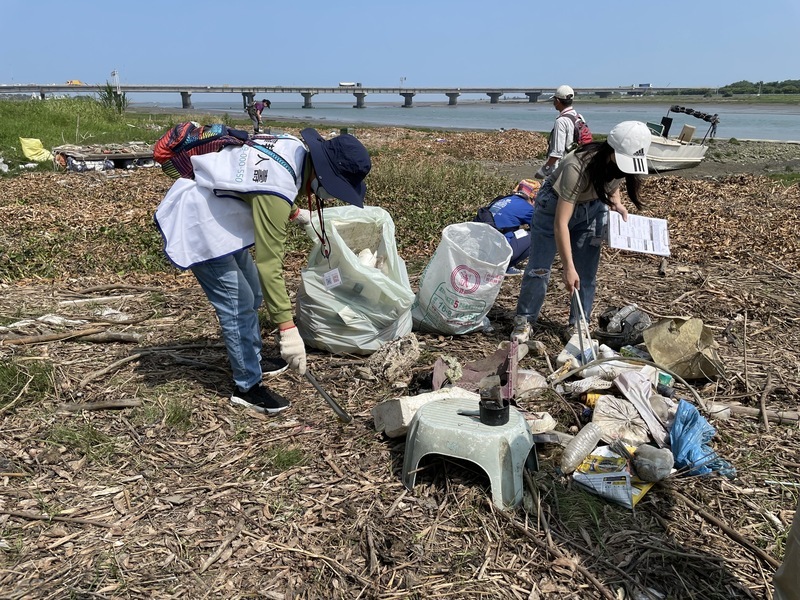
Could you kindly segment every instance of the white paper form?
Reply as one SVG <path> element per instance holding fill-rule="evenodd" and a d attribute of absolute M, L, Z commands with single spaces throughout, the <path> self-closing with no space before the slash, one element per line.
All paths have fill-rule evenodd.
<path fill-rule="evenodd" d="M 623 220 L 621 215 L 614 211 L 609 211 L 607 242 L 613 248 L 664 256 L 670 256 L 669 237 L 666 220 L 646 217 L 629 214 L 627 222 Z"/>

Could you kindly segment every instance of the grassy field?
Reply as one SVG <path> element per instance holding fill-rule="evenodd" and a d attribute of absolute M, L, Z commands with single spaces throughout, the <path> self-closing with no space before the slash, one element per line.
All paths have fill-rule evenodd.
<path fill-rule="evenodd" d="M 179 122 L 187 120 L 207 121 L 202 115 L 191 113 L 177 115 L 165 114 L 157 115 L 132 112 L 120 112 L 89 96 L 46 100 L 0 101 L 0 156 L 9 167 L 31 162 L 22 154 L 19 137 L 40 139 L 45 149 L 66 144 L 86 145 L 140 141 L 152 144 L 170 127 Z M 234 126 L 245 126 L 249 121 L 220 116 L 219 121 Z M 51 169 L 51 164 L 40 164 L 38 169 Z"/>
<path fill-rule="evenodd" d="M 475 162 L 429 157 L 424 153 L 406 152 L 402 161 L 386 150 L 372 151 L 373 167 L 369 177 L 370 202 L 396 213 L 397 225 L 409 234 L 403 238 L 403 245 L 413 248 L 429 244 L 447 224 L 471 219 L 477 206 L 513 185 L 510 178 L 486 173 Z M 109 250 L 87 254 L 80 260 L 87 270 L 95 270 L 100 262 L 111 272 L 155 272 L 173 269 L 162 256 L 160 236 L 147 216 L 122 223 L 108 222 L 105 215 L 99 213 L 85 223 L 71 223 L 63 219 L 55 221 L 47 230 L 48 244 L 41 244 L 41 222 L 31 222 L 24 235 L 17 237 L 0 256 L 0 282 L 33 277 L 55 277 L 60 263 L 72 256 L 77 263 L 81 247 L 90 240 L 95 248 Z M 0 156 L 10 168 L 6 178 L 25 171 L 13 167 L 31 162 L 22 155 L 18 137 L 39 138 L 46 149 L 65 144 L 85 145 L 139 141 L 153 143 L 178 121 L 193 120 L 208 123 L 208 116 L 200 114 L 156 114 L 118 113 L 90 99 L 61 99 L 50 101 L 0 102 Z M 97 193 L 87 188 L 66 195 L 48 188 L 28 189 L 21 186 L 17 195 L 9 202 L 47 208 L 55 213 L 65 211 L 77 197 Z M 292 229 L 288 251 L 309 249 L 311 243 L 304 234 Z M 155 179 L 153 185 L 162 187 L 153 192 L 152 209 L 172 182 L 166 177 Z M 249 120 L 234 119 L 224 115 L 216 119 L 238 129 L 249 127 Z M 46 160 L 31 170 L 53 171 L 53 164 Z M 305 125 L 292 123 L 294 133 Z M 403 206 L 398 206 L 398 198 L 403 198 Z M 439 201 L 432 205 L 429 198 L 435 198 Z M 4 236 L 0 232 L 0 247 Z"/>

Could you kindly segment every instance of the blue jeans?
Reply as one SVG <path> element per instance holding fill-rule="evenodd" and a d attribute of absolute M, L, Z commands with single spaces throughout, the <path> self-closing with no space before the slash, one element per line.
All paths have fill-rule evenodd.
<path fill-rule="evenodd" d="M 224 342 L 227 350 L 234 381 L 239 388 L 246 390 L 260 382 L 262 378 L 261 359 L 262 342 L 257 309 L 262 304 L 262 295 L 257 268 L 247 248 L 233 254 L 194 265 L 191 269 L 215 310 L 218 317 Z"/>
<path fill-rule="evenodd" d="M 530 322 L 535 322 L 538 318 L 545 300 L 552 267 L 557 250 L 554 234 L 554 221 L 558 198 L 549 181 L 545 181 L 536 197 L 536 207 L 531 226 L 531 249 L 521 285 L 516 314 L 525 316 Z M 568 225 L 574 266 L 580 278 L 579 295 L 587 321 L 589 321 L 596 289 L 596 276 L 600 258 L 602 233 L 607 220 L 607 207 L 598 199 L 587 203 L 577 204 Z M 578 319 L 577 309 L 571 301 L 569 324 L 574 325 Z"/>
<path fill-rule="evenodd" d="M 512 249 L 512 256 L 508 267 L 515 267 L 520 262 L 528 257 L 531 245 L 531 236 L 529 232 L 523 237 L 507 236 L 506 237 Z"/>

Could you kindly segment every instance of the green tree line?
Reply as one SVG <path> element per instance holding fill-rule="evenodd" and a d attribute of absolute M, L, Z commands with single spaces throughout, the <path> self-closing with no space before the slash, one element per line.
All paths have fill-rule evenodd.
<path fill-rule="evenodd" d="M 718 89 L 718 92 L 725 95 L 750 94 L 800 94 L 800 80 L 789 80 L 770 82 L 759 81 L 753 82 L 743 80 L 725 86 Z"/>

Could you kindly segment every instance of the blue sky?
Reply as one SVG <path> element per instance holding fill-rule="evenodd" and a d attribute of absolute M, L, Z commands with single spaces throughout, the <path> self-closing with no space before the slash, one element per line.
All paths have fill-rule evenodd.
<path fill-rule="evenodd" d="M 122 84 L 203 84 L 311 86 L 335 85 L 340 81 L 359 81 L 365 86 L 394 87 L 405 77 L 404 87 L 556 86 L 566 82 L 577 88 L 651 83 L 655 86 L 720 86 L 737 81 L 800 79 L 800 45 L 797 41 L 800 4 L 797 0 L 750 1 L 728 0 L 651 2 L 622 0 L 561 2 L 484 0 L 308 0 L 291 2 L 142 0 L 123 2 L 92 0 L 3 0 L 0 46 L 0 83 L 64 83 L 70 78 L 97 85 L 111 80 L 111 70 L 118 70 Z"/>

